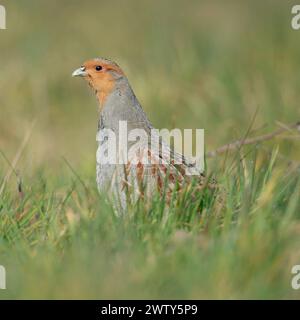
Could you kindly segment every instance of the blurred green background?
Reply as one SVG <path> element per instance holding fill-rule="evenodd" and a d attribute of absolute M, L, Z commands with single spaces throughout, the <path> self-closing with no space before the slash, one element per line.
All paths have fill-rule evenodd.
<path fill-rule="evenodd" d="M 93 94 L 81 80 L 71 78 L 71 72 L 87 59 L 100 56 L 108 57 L 118 62 L 125 71 L 139 99 L 154 125 L 159 128 L 204 128 L 206 132 L 206 148 L 210 150 L 244 134 L 257 108 L 258 112 L 254 127 L 259 128 L 265 124 L 274 129 L 275 121 L 290 123 L 300 118 L 300 78 L 298 70 L 300 66 L 300 33 L 291 29 L 291 2 L 287 1 L 193 1 L 77 1 L 2 1 L 7 11 L 7 30 L 0 32 L 0 54 L 1 60 L 0 75 L 0 147 L 10 160 L 14 156 L 32 119 L 38 117 L 31 142 L 20 165 L 25 174 L 35 172 L 37 167 L 56 168 L 61 165 L 61 155 L 74 163 L 94 171 L 96 119 L 96 102 Z M 292 157 L 299 157 L 299 149 L 290 141 L 283 151 Z M 1 166 L 5 166 L 4 161 L 0 159 Z"/>
<path fill-rule="evenodd" d="M 283 137 L 274 141 L 279 145 L 280 162 L 270 184 L 263 184 L 265 189 L 250 201 L 249 207 L 260 212 L 277 213 L 275 220 L 262 220 L 249 229 L 245 226 L 233 233 L 228 231 L 223 238 L 213 237 L 222 228 L 214 227 L 208 234 L 192 236 L 175 228 L 165 233 L 164 228 L 155 224 L 125 225 L 115 220 L 110 212 L 95 222 L 86 218 L 90 215 L 98 217 L 104 205 L 98 200 L 96 190 L 85 198 L 80 185 L 73 188 L 76 179 L 62 158 L 67 160 L 89 187 L 95 188 L 95 165 L 97 114 L 97 104 L 92 92 L 83 81 L 71 78 L 71 73 L 87 59 L 100 56 L 111 58 L 120 64 L 127 75 L 137 96 L 155 127 L 162 128 L 205 128 L 206 150 L 212 150 L 223 144 L 244 136 L 256 112 L 253 128 L 256 134 L 272 131 L 277 125 L 277 121 L 286 124 L 300 120 L 300 32 L 291 29 L 291 8 L 295 1 L 279 0 L 218 1 L 210 0 L 181 0 L 123 1 L 79 0 L 65 1 L 1 0 L 7 11 L 7 30 L 0 30 L 0 149 L 9 161 L 13 160 L 33 119 L 37 119 L 31 138 L 17 166 L 27 197 L 21 204 L 16 193 L 16 179 L 13 174 L 6 189 L 6 199 L 0 203 L 1 221 L 0 262 L 7 266 L 9 280 L 8 291 L 1 294 L 3 298 L 87 298 L 182 298 L 270 298 L 297 297 L 297 293 L 290 288 L 290 265 L 300 262 L 292 254 L 298 252 L 299 224 L 278 226 L 282 214 L 292 214 L 297 208 L 295 193 L 297 184 L 289 186 L 284 179 L 277 182 L 287 164 L 300 161 L 299 137 Z M 7 161 L 0 155 L 0 173 L 2 178 L 9 169 Z M 209 168 L 220 165 L 222 157 L 208 162 Z M 233 194 L 232 213 L 240 211 Z M 269 161 L 263 153 L 257 156 L 267 165 Z M 271 142 L 264 145 L 270 151 L 275 142 Z M 61 199 L 63 206 L 56 205 Z"/>

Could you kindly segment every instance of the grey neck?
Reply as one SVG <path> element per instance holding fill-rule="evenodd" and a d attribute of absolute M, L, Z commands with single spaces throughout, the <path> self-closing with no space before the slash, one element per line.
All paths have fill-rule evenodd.
<path fill-rule="evenodd" d="M 119 121 L 127 121 L 127 126 L 129 130 L 137 128 L 141 128 L 149 132 L 152 126 L 141 106 L 136 97 L 128 81 L 126 78 L 122 78 L 118 80 L 117 79 L 115 87 L 112 91 L 107 97 L 99 117 L 98 130 L 105 128 L 113 130 L 117 134 L 119 126 Z"/>

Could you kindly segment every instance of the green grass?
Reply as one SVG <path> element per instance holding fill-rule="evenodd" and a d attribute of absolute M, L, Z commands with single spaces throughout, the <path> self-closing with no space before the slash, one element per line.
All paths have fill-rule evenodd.
<path fill-rule="evenodd" d="M 231 172 L 218 173 L 222 189 L 217 198 L 207 192 L 200 193 L 192 204 L 187 193 L 173 201 L 167 218 L 161 214 L 163 203 L 155 197 L 150 208 L 145 209 L 141 203 L 130 210 L 129 215 L 123 219 L 115 217 L 112 210 L 98 194 L 90 180 L 86 190 L 76 178 L 70 180 L 70 186 L 62 186 L 59 182 L 49 187 L 44 177 L 35 182 L 34 186 L 25 190 L 25 196 L 22 200 L 15 194 L 5 193 L 0 202 L 1 214 L 1 262 L 6 266 L 8 273 L 8 290 L 0 293 L 3 297 L 20 298 L 291 298 L 298 297 L 290 286 L 290 268 L 299 258 L 299 196 L 300 178 L 292 171 L 276 176 L 271 159 L 266 159 L 260 167 L 252 161 L 247 161 Z"/>
<path fill-rule="evenodd" d="M 16 3 L 2 1 L 8 11 L 8 29 L 0 33 L 0 55 L 1 59 L 0 90 L 0 186 L 10 167 L 7 161 L 12 162 L 33 119 L 37 119 L 31 138 L 16 167 L 18 176 L 22 178 L 23 198 L 17 190 L 18 179 L 13 173 L 0 197 L 0 264 L 7 268 L 7 290 L 0 290 L 0 298 L 237 298 L 299 298 L 299 292 L 291 288 L 291 267 L 300 263 L 300 216 L 299 135 L 292 133 L 270 142 L 245 148 L 230 155 L 207 160 L 207 172 L 216 175 L 220 188 L 217 197 L 207 190 L 198 194 L 193 203 L 188 192 L 174 199 L 166 216 L 162 215 L 164 203 L 156 194 L 149 208 L 140 203 L 124 218 L 116 218 L 111 208 L 97 192 L 95 180 L 96 124 L 96 103 L 83 82 L 72 79 L 69 74 L 86 59 L 96 56 L 106 56 L 117 60 L 126 72 L 139 99 L 154 125 L 159 128 L 205 128 L 206 150 L 211 150 L 227 142 L 244 136 L 256 112 L 252 136 L 273 130 L 277 122 L 290 123 L 300 119 L 299 104 L 300 33 L 290 28 L 290 1 L 229 1 L 226 5 L 220 1 L 159 1 L 143 2 L 135 0 L 128 3 L 124 1 L 73 1 L 70 5 L 56 1 L 20 1 Z M 64 159 L 73 167 L 71 171 Z"/>

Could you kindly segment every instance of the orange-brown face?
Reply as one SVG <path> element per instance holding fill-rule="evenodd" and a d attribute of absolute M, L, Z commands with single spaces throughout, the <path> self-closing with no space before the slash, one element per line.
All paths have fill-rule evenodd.
<path fill-rule="evenodd" d="M 116 64 L 106 59 L 93 59 L 87 61 L 78 69 L 73 72 L 72 76 L 79 76 L 84 77 L 95 91 L 99 100 L 100 104 L 102 107 L 108 95 L 111 93 L 115 86 L 115 82 L 119 79 L 124 76 L 124 74 L 120 67 Z"/>

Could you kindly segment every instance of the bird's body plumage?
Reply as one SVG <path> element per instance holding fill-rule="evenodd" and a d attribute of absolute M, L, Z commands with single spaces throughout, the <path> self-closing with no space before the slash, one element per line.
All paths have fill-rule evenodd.
<path fill-rule="evenodd" d="M 171 192 L 186 181 L 190 179 L 191 174 L 197 173 L 200 177 L 199 182 L 201 186 L 203 182 L 203 174 L 196 169 L 194 164 L 190 162 L 180 154 L 173 151 L 168 144 L 158 137 L 159 145 L 155 148 L 150 143 L 150 135 L 155 131 L 135 95 L 126 76 L 117 64 L 107 59 L 94 59 L 88 61 L 79 69 L 75 71 L 73 75 L 77 75 L 84 76 L 94 90 L 98 99 L 99 107 L 98 133 L 97 136 L 98 143 L 97 162 L 97 182 L 99 190 L 103 192 L 107 192 L 117 208 L 118 213 L 125 212 L 128 202 L 128 192 L 130 195 L 130 201 L 134 201 L 140 197 L 149 198 L 155 190 L 161 191 L 165 189 L 164 184 L 167 183 L 167 191 Z M 104 153 L 102 152 L 105 141 L 105 130 L 110 130 L 115 133 L 116 138 L 116 149 L 118 150 L 121 143 L 120 139 L 125 138 L 119 135 L 120 121 L 126 122 L 128 132 L 136 129 L 140 129 L 144 131 L 149 139 L 140 142 L 139 147 L 136 151 L 129 155 L 126 163 L 120 165 L 122 154 L 117 153 L 116 163 L 108 164 L 103 161 Z M 128 150 L 133 143 L 128 143 Z"/>

